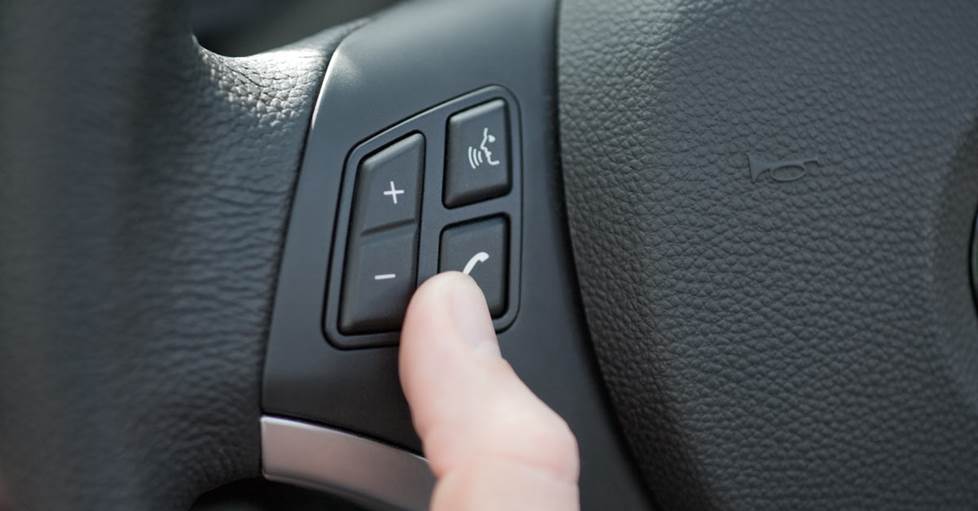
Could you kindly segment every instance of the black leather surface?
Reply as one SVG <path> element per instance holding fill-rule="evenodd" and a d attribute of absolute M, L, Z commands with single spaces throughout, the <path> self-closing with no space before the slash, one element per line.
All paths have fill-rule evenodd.
<path fill-rule="evenodd" d="M 337 28 L 293 47 L 254 57 L 228 60 L 200 49 L 186 27 L 187 4 L 161 1 L 57 2 L 29 0 L 3 3 L 0 20 L 0 275 L 0 486 L 5 487 L 9 510 L 186 509 L 201 492 L 227 481 L 259 475 L 258 417 L 261 362 L 285 224 L 304 137 L 329 54 L 350 27 Z"/>
<path fill-rule="evenodd" d="M 968 245 L 978 197 L 978 8 L 975 2 L 880 2 L 564 0 L 561 14 L 559 81 L 563 161 L 576 261 L 597 353 L 619 415 L 648 482 L 664 509 L 975 509 L 978 503 L 978 327 L 968 279 Z M 752 180 L 747 155 L 768 160 L 818 159 L 802 179 L 777 183 L 769 173 Z"/>

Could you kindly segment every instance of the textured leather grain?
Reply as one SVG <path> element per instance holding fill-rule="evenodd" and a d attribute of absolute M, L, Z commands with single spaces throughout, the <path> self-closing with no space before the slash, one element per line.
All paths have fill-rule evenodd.
<path fill-rule="evenodd" d="M 978 197 L 978 4 L 969 1 L 887 2 L 564 0 L 559 41 L 560 127 L 570 226 L 587 315 L 600 363 L 622 424 L 647 481 L 664 509 L 974 509 L 978 504 L 978 330 L 968 279 L 968 248 Z M 790 180 L 792 168 L 751 176 L 749 154 L 754 161 L 817 160 L 800 179 Z"/>
<path fill-rule="evenodd" d="M 186 27 L 189 4 L 162 1 L 62 2 L 27 0 L 3 3 L 0 17 L 0 261 L 0 495 L 7 494 L 0 508 L 23 510 L 186 509 L 201 492 L 231 480 L 259 475 L 260 371 L 284 229 L 305 135 L 328 57 L 350 26 L 331 30 L 294 46 L 253 57 L 229 60 L 200 49 Z"/>

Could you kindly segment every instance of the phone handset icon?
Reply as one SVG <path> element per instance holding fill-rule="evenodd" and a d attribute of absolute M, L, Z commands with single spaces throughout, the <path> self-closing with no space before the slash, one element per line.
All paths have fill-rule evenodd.
<path fill-rule="evenodd" d="M 490 257 L 489 253 L 483 252 L 479 252 L 472 256 L 469 260 L 464 267 L 462 273 L 463 273 L 469 276 L 477 264 L 486 262 Z"/>

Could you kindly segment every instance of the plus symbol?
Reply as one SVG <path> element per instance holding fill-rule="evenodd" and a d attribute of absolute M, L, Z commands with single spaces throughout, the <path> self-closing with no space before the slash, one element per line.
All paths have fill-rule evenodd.
<path fill-rule="evenodd" d="M 394 182 L 390 180 L 390 190 L 384 191 L 382 195 L 390 196 L 395 206 L 398 202 L 398 195 L 406 193 L 404 192 L 406 191 L 397 189 Z"/>

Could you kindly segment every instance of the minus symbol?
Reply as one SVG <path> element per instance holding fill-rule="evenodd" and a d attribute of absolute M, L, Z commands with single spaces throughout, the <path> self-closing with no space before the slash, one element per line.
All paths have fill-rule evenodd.
<path fill-rule="evenodd" d="M 395 279 L 396 278 L 396 274 L 379 274 L 374 276 L 374 280 L 378 281 Z"/>

